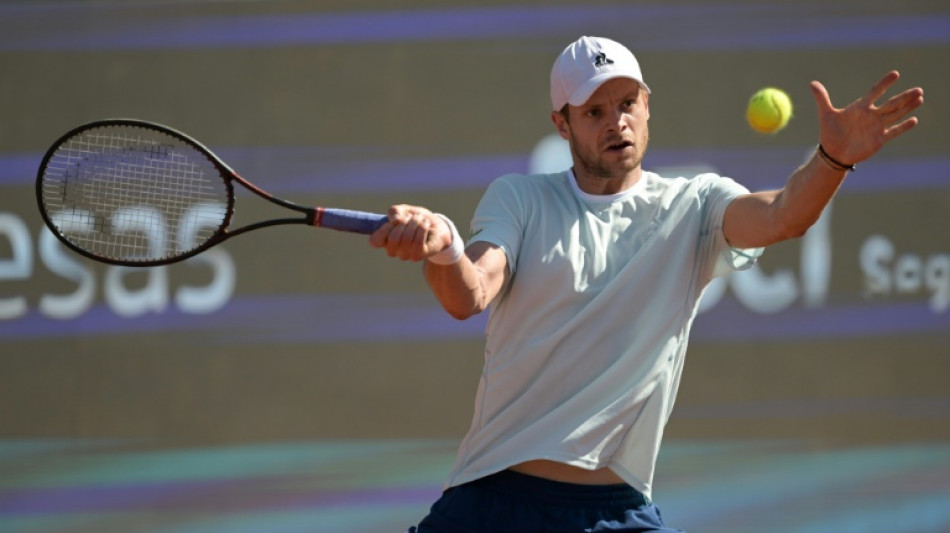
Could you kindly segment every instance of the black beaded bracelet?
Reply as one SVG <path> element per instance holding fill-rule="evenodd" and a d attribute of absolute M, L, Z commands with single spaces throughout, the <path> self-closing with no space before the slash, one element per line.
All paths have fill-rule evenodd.
<path fill-rule="evenodd" d="M 818 147 L 819 153 L 824 160 L 835 170 L 844 171 L 850 171 L 852 172 L 856 170 L 856 165 L 852 164 L 848 165 L 840 162 L 835 159 L 828 154 L 820 143 L 819 143 Z"/>

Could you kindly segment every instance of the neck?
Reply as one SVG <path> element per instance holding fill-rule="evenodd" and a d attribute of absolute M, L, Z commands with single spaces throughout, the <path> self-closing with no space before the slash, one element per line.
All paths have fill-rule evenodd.
<path fill-rule="evenodd" d="M 620 193 L 629 189 L 636 185 L 642 177 L 642 169 L 638 166 L 622 176 L 616 177 L 603 177 L 586 174 L 582 172 L 578 172 L 578 168 L 576 165 L 572 170 L 579 189 L 587 194 L 596 195 L 610 195 Z"/>

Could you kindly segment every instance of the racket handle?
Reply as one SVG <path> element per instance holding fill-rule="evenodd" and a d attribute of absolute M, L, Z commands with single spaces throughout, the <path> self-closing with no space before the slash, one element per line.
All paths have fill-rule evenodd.
<path fill-rule="evenodd" d="M 371 234 L 388 220 L 388 216 L 369 212 L 332 208 L 317 208 L 315 214 L 313 225 L 319 227 L 364 234 Z"/>

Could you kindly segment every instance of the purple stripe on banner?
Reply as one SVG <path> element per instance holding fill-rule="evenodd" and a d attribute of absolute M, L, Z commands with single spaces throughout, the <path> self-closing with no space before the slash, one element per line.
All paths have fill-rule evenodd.
<path fill-rule="evenodd" d="M 401 191 L 436 191 L 470 189 L 482 189 L 498 176 L 509 173 L 527 173 L 529 166 L 528 155 L 496 154 L 433 158 L 380 154 L 380 159 L 368 160 L 349 156 L 357 149 L 337 149 L 325 147 L 227 147 L 215 151 L 241 175 L 268 191 L 278 195 L 336 193 L 361 193 L 384 194 Z M 710 168 L 722 175 L 732 177 L 752 190 L 779 187 L 815 148 L 679 149 L 652 149 L 643 162 L 648 170 L 654 169 L 669 177 L 674 177 L 663 169 L 696 166 Z M 860 179 L 848 180 L 841 193 L 950 188 L 950 156 L 929 156 L 910 159 L 876 158 L 861 165 Z M 0 186 L 33 185 L 40 158 L 39 154 L 0 155 Z"/>
<path fill-rule="evenodd" d="M 336 295 L 314 294 L 301 296 L 236 297 L 218 312 L 205 315 L 188 315 L 172 309 L 138 318 L 123 318 L 101 305 L 72 320 L 57 320 L 45 317 L 34 310 L 20 319 L 0 321 L 0 338 L 12 340 L 185 331 L 203 333 L 206 343 L 244 343 L 352 342 L 357 341 L 380 342 L 401 340 L 417 342 L 482 338 L 487 321 L 487 312 L 463 322 L 450 318 L 430 295 L 422 294 L 382 294 Z M 712 311 L 699 316 L 694 324 L 692 338 L 699 341 L 771 340 L 782 339 L 827 339 L 912 333 L 936 333 L 950 331 L 950 312 L 935 313 L 924 303 L 870 303 L 863 305 L 831 306 L 811 309 L 791 308 L 777 315 L 759 315 L 747 310 L 730 298 L 725 298 Z"/>
<path fill-rule="evenodd" d="M 506 173 L 528 171 L 528 157 L 519 155 L 491 155 L 425 158 L 395 157 L 373 160 L 357 157 L 344 159 L 339 157 L 324 157 L 325 149 L 309 152 L 307 148 L 284 148 L 238 149 L 226 148 L 217 153 L 242 176 L 274 193 L 287 194 L 328 193 L 366 193 L 381 194 L 399 191 L 481 189 L 488 185 L 492 179 Z M 266 182 L 258 182 L 256 176 L 266 177 Z"/>
<path fill-rule="evenodd" d="M 441 41 L 483 39 L 521 39 L 577 33 L 579 27 L 594 29 L 601 33 L 629 35 L 639 49 L 702 50 L 843 48 L 943 44 L 950 42 L 950 15 L 945 13 L 905 14 L 894 12 L 860 14 L 825 3 L 680 5 L 587 5 L 535 7 L 495 7 L 339 13 L 308 13 L 222 16 L 182 14 L 176 6 L 148 5 L 127 5 L 116 2 L 97 4 L 18 3 L 0 8 L 0 51 L 219 48 Z"/>
<path fill-rule="evenodd" d="M 714 309 L 697 317 L 692 330 L 692 338 L 707 341 L 790 339 L 823 339 L 886 335 L 913 332 L 950 332 L 950 312 L 933 312 L 925 302 L 873 303 L 813 308 L 793 307 L 774 315 L 754 313 L 744 308 L 734 298 L 725 298 L 716 305 Z"/>
<path fill-rule="evenodd" d="M 721 175 L 731 177 L 752 190 L 783 187 L 792 172 L 806 161 L 816 151 L 814 146 L 799 148 L 747 148 L 725 149 L 656 149 L 648 151 L 644 161 L 644 168 L 656 170 L 666 177 L 675 177 L 662 169 L 694 166 L 706 167 Z M 892 158 L 878 157 L 860 164 L 860 179 L 848 180 L 841 190 L 842 194 L 865 192 L 930 189 L 950 189 L 950 157 L 942 155 L 908 158 Z"/>
<path fill-rule="evenodd" d="M 42 157 L 41 153 L 16 153 L 14 154 L 0 154 L 0 186 L 31 185 L 35 182 Z"/>

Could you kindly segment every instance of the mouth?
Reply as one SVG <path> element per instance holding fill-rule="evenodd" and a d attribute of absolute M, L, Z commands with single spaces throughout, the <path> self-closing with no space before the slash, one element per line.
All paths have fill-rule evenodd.
<path fill-rule="evenodd" d="M 617 153 L 622 152 L 628 148 L 632 148 L 634 146 L 632 142 L 628 141 L 619 141 L 617 142 L 612 142 L 606 146 L 605 151 Z"/>

